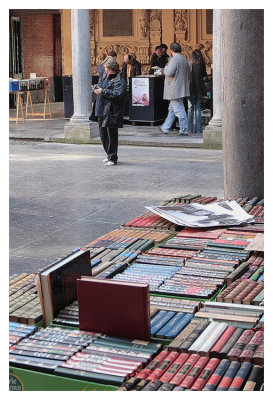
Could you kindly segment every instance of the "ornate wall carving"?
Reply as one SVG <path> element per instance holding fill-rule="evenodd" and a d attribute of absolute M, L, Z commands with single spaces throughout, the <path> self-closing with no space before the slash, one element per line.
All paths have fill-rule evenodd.
<path fill-rule="evenodd" d="M 209 36 L 204 37 L 200 34 L 201 28 L 198 16 L 203 10 L 173 10 L 173 26 L 167 27 L 171 22 L 166 22 L 162 23 L 163 14 L 161 9 L 143 10 L 133 10 L 133 37 L 124 38 L 120 37 L 104 38 L 102 35 L 102 30 L 100 26 L 102 23 L 102 10 L 90 10 L 90 34 L 92 58 L 92 70 L 95 74 L 97 64 L 98 66 L 111 50 L 117 51 L 117 60 L 121 66 L 125 54 L 135 54 L 137 59 L 142 63 L 142 73 L 145 74 L 149 72 L 150 59 L 155 47 L 162 42 L 162 29 L 168 29 L 173 32 L 173 41 L 180 42 L 182 49 L 182 54 L 189 59 L 191 53 L 195 48 L 199 48 L 202 52 L 207 65 L 209 66 L 212 62 L 212 34 L 210 41 Z M 171 43 L 165 43 L 169 46 Z"/>

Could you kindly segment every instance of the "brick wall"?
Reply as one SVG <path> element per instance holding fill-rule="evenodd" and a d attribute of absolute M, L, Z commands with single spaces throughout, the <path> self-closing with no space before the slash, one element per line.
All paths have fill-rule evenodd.
<path fill-rule="evenodd" d="M 37 76 L 47 76 L 51 77 L 54 76 L 54 63 L 53 40 L 53 15 L 29 15 L 27 16 L 22 16 L 23 51 L 24 59 L 24 78 L 28 79 L 31 72 L 36 72 Z"/>

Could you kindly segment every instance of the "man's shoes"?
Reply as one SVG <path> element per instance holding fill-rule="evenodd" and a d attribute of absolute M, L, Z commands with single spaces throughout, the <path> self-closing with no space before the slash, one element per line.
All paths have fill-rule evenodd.
<path fill-rule="evenodd" d="M 179 132 L 178 135 L 183 136 L 189 136 L 189 133 L 185 132 Z"/>
<path fill-rule="evenodd" d="M 107 163 L 108 162 L 108 158 L 102 160 L 103 163 Z"/>
<path fill-rule="evenodd" d="M 110 166 L 114 166 L 117 164 L 114 162 L 109 160 L 109 162 L 108 160 L 105 164 L 105 166 L 110 167 Z"/>
<path fill-rule="evenodd" d="M 166 131 L 161 128 L 163 127 L 159 127 L 159 129 L 162 133 L 167 134 L 170 132 L 168 131 Z"/>

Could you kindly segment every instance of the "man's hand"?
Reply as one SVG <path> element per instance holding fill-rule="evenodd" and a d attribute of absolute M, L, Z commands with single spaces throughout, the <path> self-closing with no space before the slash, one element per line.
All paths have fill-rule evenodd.
<path fill-rule="evenodd" d="M 102 89 L 100 88 L 98 88 L 94 90 L 94 93 L 98 95 L 100 95 L 102 91 Z"/>

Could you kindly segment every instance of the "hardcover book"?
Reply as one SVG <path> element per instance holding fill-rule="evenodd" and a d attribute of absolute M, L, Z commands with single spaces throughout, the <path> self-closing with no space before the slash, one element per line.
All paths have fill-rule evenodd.
<path fill-rule="evenodd" d="M 150 340 L 150 312 L 149 285 L 146 284 L 94 278 L 84 276 L 77 280 L 77 287 L 79 310 L 79 324 L 80 330 L 99 332 L 114 336 L 144 340 Z"/>
<path fill-rule="evenodd" d="M 75 301 L 77 296 L 76 283 L 77 278 L 84 274 L 87 275 L 91 273 L 90 260 L 90 250 L 81 251 L 81 250 L 73 253 L 57 261 L 38 273 L 37 278 L 37 287 L 42 307 L 44 321 L 46 326 L 50 324 L 55 316 L 65 307 Z"/>

